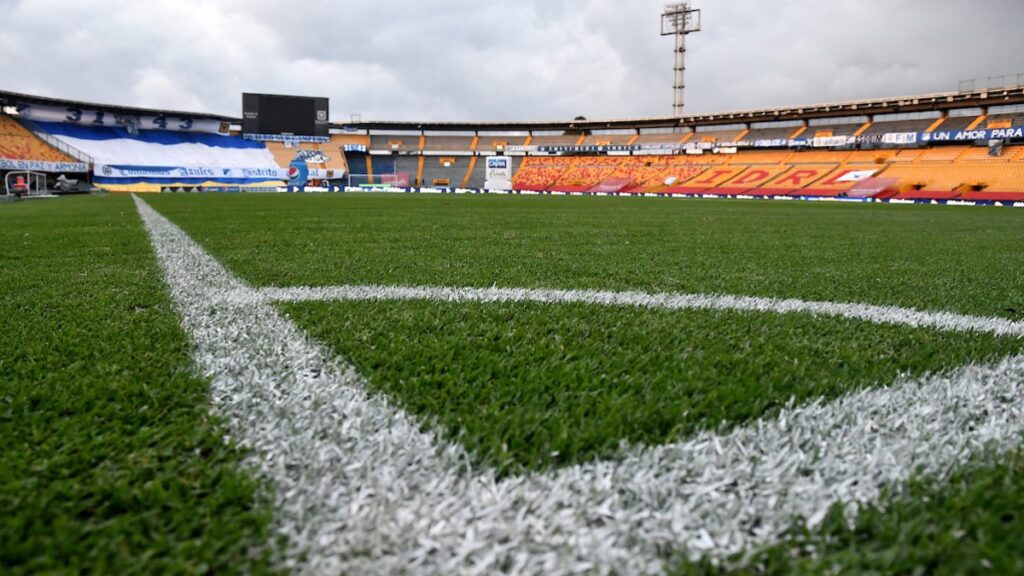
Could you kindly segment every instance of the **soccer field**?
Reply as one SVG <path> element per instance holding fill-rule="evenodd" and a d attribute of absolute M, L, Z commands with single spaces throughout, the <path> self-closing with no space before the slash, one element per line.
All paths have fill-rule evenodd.
<path fill-rule="evenodd" d="M 915 573 L 1007 573 L 1024 571 L 1024 469 L 1020 449 L 1024 423 L 1024 211 L 1009 209 L 619 198 L 341 195 L 163 195 L 95 197 L 0 206 L 0 335 L 0 508 L 0 563 L 13 571 L 395 573 Z"/>

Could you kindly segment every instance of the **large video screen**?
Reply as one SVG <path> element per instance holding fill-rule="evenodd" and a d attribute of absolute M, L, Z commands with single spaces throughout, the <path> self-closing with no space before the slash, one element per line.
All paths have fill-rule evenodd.
<path fill-rule="evenodd" d="M 288 134 L 298 136 L 329 136 L 329 99 L 323 98 L 245 93 L 243 97 L 243 132 L 249 134 L 262 134 L 279 135 Z"/>

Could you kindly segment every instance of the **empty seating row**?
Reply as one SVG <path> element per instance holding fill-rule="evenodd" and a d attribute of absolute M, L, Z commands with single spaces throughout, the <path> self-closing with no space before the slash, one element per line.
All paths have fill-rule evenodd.
<path fill-rule="evenodd" d="M 58 163 L 73 162 L 77 161 L 43 141 L 12 118 L 0 113 L 0 158 Z"/>
<path fill-rule="evenodd" d="M 987 147 L 950 146 L 927 149 L 867 151 L 751 151 L 732 155 L 589 157 L 530 157 L 525 159 L 514 180 L 515 188 L 531 190 L 576 191 L 620 191 L 645 193 L 840 196 L 852 191 L 861 181 L 878 177 L 889 179 L 884 188 L 895 194 L 909 194 L 914 197 L 931 195 L 936 199 L 954 198 L 967 194 L 1024 195 L 1024 147 L 1010 147 L 1002 157 L 987 160 Z"/>

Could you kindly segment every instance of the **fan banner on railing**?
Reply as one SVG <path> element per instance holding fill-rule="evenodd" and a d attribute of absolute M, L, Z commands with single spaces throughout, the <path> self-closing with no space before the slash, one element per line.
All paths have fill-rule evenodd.
<path fill-rule="evenodd" d="M 213 134 L 227 134 L 230 130 L 230 124 L 219 120 L 190 116 L 156 115 L 141 116 L 104 111 L 72 106 L 65 107 L 19 103 L 16 107 L 19 118 L 40 122 L 58 122 L 98 127 L 123 128 L 130 130 L 157 130 L 179 132 L 197 132 Z"/>
<path fill-rule="evenodd" d="M 325 144 L 330 142 L 330 137 L 316 136 L 301 136 L 282 134 L 261 134 L 249 133 L 242 136 L 247 140 L 257 142 L 280 142 L 296 144 L 309 143 L 314 143 Z"/>
<path fill-rule="evenodd" d="M 939 131 L 922 134 L 922 142 L 930 142 L 968 141 L 991 140 L 1024 139 L 1024 127 L 1016 127 L 1014 128 L 979 130 L 949 131 Z"/>
<path fill-rule="evenodd" d="M 94 173 L 98 178 L 164 181 L 169 178 L 181 178 L 215 180 L 223 182 L 243 182 L 251 180 L 283 180 L 286 176 L 264 144 L 244 140 L 238 137 L 201 133 L 161 131 L 143 131 L 134 135 L 122 128 L 97 127 L 62 123 L 27 122 L 33 131 L 45 133 L 67 146 L 93 158 Z"/>
<path fill-rule="evenodd" d="M 28 171 L 52 173 L 88 173 L 89 169 L 88 165 L 84 163 L 58 163 L 28 160 L 24 160 L 0 158 L 0 170 L 24 171 Z"/>
<path fill-rule="evenodd" d="M 223 168 L 110 165 L 94 165 L 93 175 L 108 179 L 149 179 L 164 180 L 171 179 L 184 180 L 199 180 L 225 182 L 242 181 L 266 181 L 279 180 L 284 181 L 289 179 L 289 169 L 279 168 Z M 308 178 L 314 180 L 340 179 L 346 177 L 346 172 L 342 170 L 309 169 Z M 88 173 L 88 168 L 83 165 L 84 171 Z"/>
<path fill-rule="evenodd" d="M 903 145 L 912 145 L 918 143 L 919 133 L 915 132 L 908 133 L 889 133 L 882 135 L 881 142 L 886 144 Z"/>
<path fill-rule="evenodd" d="M 856 136 L 827 136 L 825 137 L 816 137 L 811 140 L 811 145 L 816 148 L 829 148 L 846 146 L 856 142 Z"/>
<path fill-rule="evenodd" d="M 844 174 L 835 181 L 838 182 L 843 183 L 854 182 L 860 182 L 874 176 L 879 170 L 861 170 L 859 171 L 852 171 Z"/>
<path fill-rule="evenodd" d="M 94 166 L 93 173 L 97 176 L 108 178 L 151 178 L 164 179 L 168 178 L 191 179 L 203 179 L 213 181 L 229 181 L 241 179 L 250 180 L 286 180 L 288 176 L 288 170 L 279 168 L 230 168 L 184 167 L 142 166 L 98 164 Z"/>

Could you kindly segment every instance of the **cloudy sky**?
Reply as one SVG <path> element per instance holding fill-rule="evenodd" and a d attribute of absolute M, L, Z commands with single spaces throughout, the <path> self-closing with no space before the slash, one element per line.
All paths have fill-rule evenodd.
<path fill-rule="evenodd" d="M 359 112 L 364 119 L 472 120 L 604 118 L 671 114 L 672 40 L 658 36 L 662 0 L 99 0 L 0 0 L 0 89 L 119 104 L 240 114 L 242 91 L 330 96 L 334 121 Z M 1023 0 L 694 0 L 703 11 L 705 31 L 689 37 L 687 112 L 695 113 L 955 90 L 960 80 L 1024 72 Z"/>

